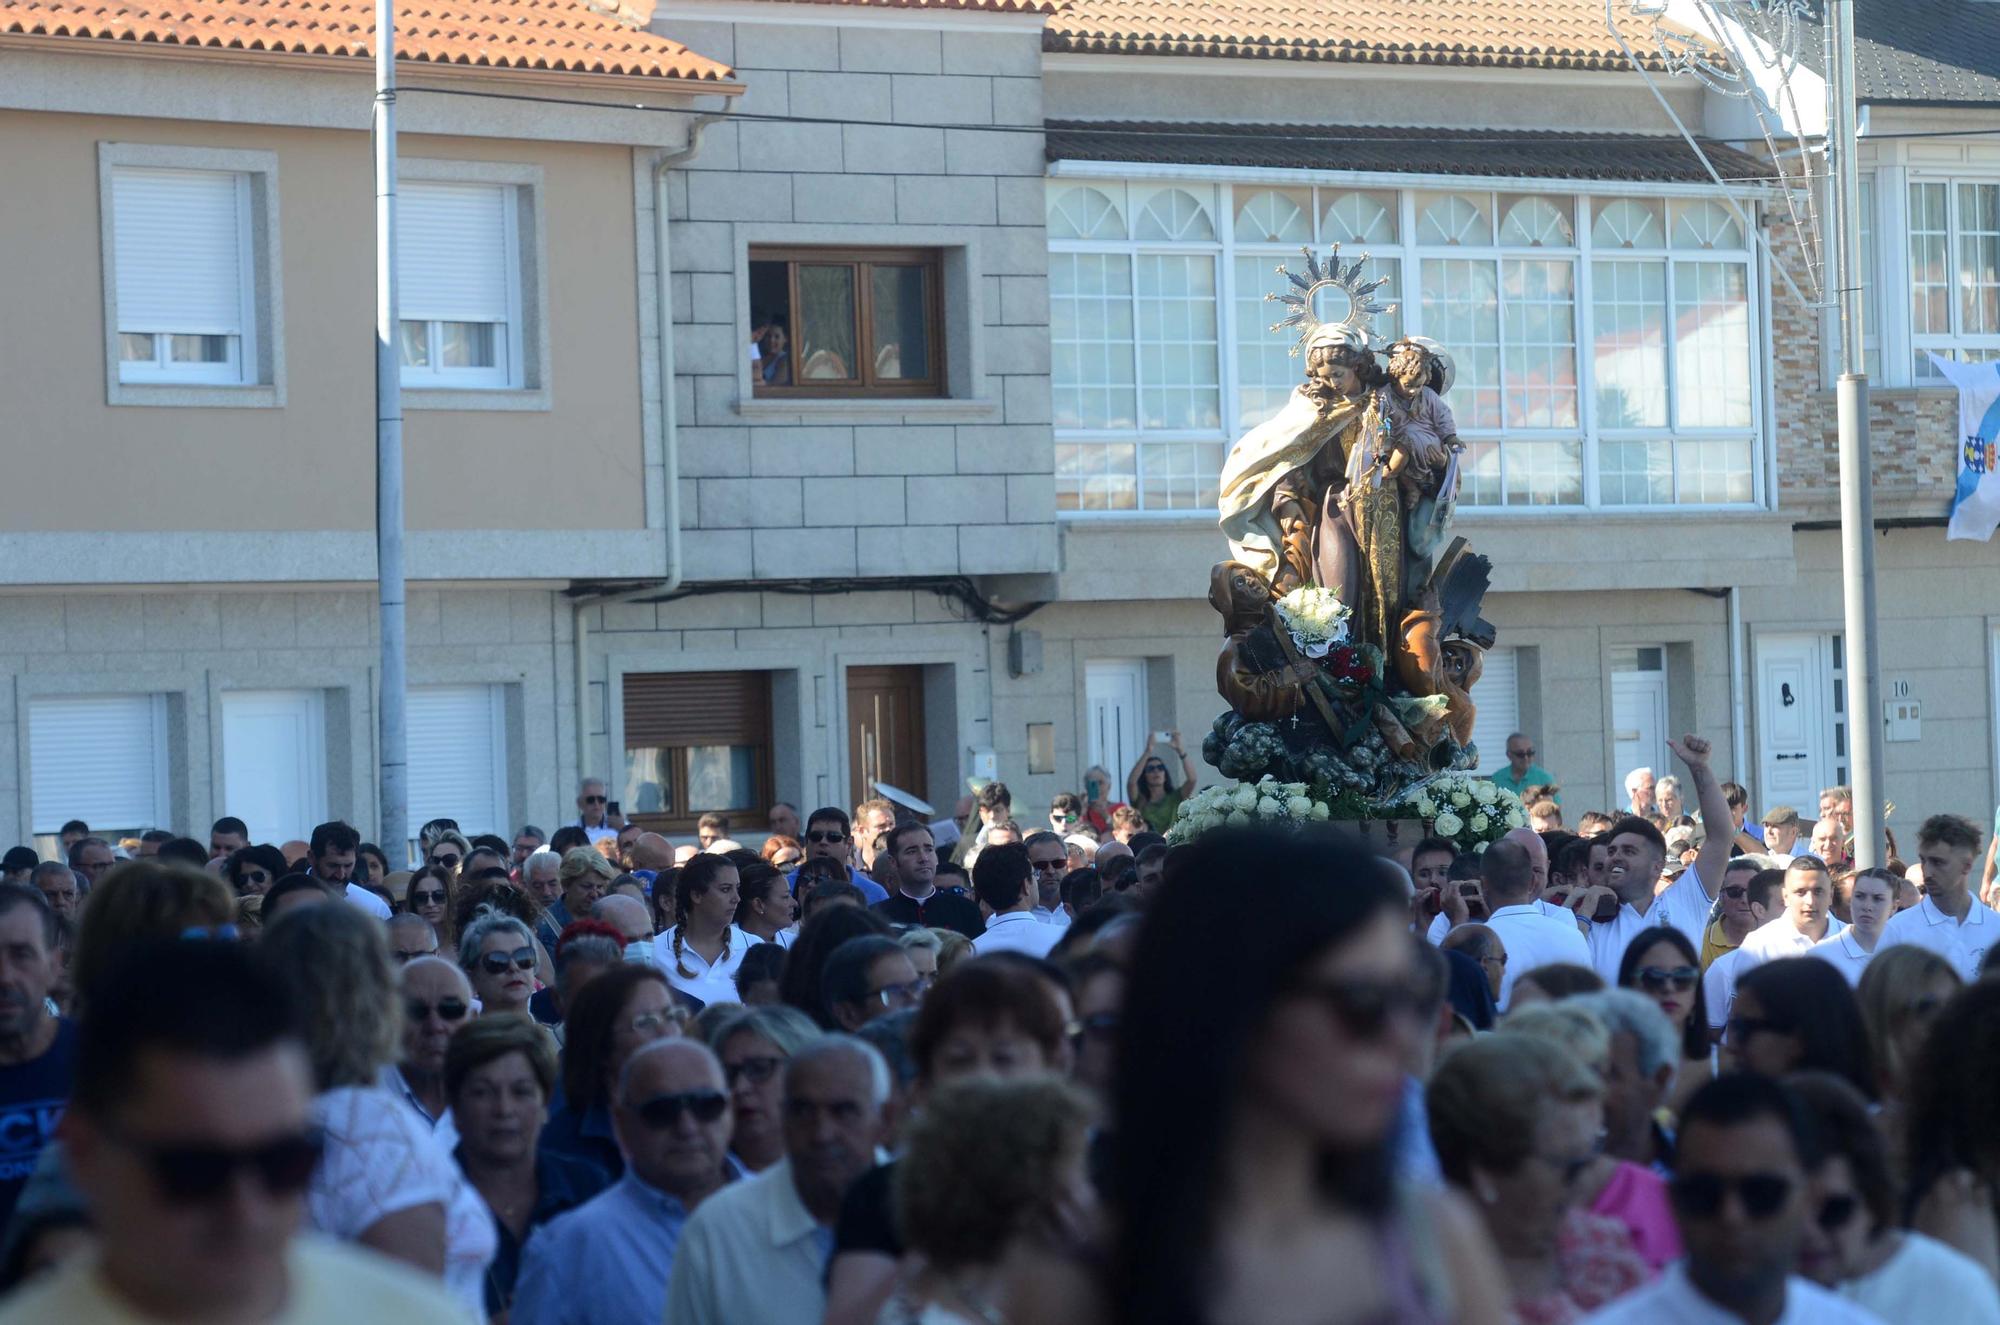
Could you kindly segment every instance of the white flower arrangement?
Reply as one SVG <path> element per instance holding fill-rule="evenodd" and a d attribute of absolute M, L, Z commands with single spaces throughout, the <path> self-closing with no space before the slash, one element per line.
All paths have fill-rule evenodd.
<path fill-rule="evenodd" d="M 1307 585 L 1295 589 L 1278 600 L 1276 606 L 1280 619 L 1301 653 L 1310 658 L 1324 658 L 1334 645 L 1345 642 L 1349 634 L 1348 620 L 1352 612 L 1331 589 Z"/>
<path fill-rule="evenodd" d="M 1205 788 L 1183 802 L 1166 835 L 1170 843 L 1183 843 L 1222 827 L 1278 826 L 1322 822 L 1329 818 L 1329 805 L 1312 798 L 1305 783 L 1283 783 L 1267 776 L 1256 783 Z"/>
<path fill-rule="evenodd" d="M 1452 842 L 1462 852 L 1482 852 L 1486 845 L 1526 822 L 1524 809 L 1517 795 L 1494 783 L 1462 773 L 1444 773 L 1426 781 L 1384 812 L 1386 818 L 1416 818 L 1426 821 L 1432 834 Z"/>

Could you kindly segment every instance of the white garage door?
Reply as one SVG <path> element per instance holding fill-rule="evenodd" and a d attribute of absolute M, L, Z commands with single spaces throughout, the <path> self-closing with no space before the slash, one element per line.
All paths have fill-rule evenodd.
<path fill-rule="evenodd" d="M 317 690 L 226 691 L 222 696 L 224 813 L 243 820 L 253 841 L 275 843 L 307 839 L 315 826 L 327 819 L 324 693 Z"/>
<path fill-rule="evenodd" d="M 40 697 L 29 702 L 29 725 L 33 834 L 56 834 L 66 820 L 81 819 L 102 836 L 162 826 L 167 817 L 167 729 L 165 696 L 153 694 Z"/>
<path fill-rule="evenodd" d="M 1517 655 L 1514 649 L 1501 647 L 1487 651 L 1480 679 L 1473 688 L 1472 697 L 1475 703 L 1474 740 L 1480 756 L 1479 772 L 1489 775 L 1506 767 L 1505 739 L 1519 728 L 1519 700 Z"/>
<path fill-rule="evenodd" d="M 407 742 L 409 765 L 408 825 L 412 833 L 433 818 L 453 818 L 467 836 L 484 833 L 507 834 L 507 769 L 504 692 L 502 685 L 413 685 L 408 691 Z"/>

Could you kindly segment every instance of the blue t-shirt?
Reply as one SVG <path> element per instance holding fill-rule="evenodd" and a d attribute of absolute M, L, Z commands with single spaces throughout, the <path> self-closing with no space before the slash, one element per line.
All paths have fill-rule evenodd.
<path fill-rule="evenodd" d="M 27 1180 L 35 1170 L 42 1149 L 54 1136 L 72 1092 L 78 1041 L 77 1025 L 66 1018 L 59 1020 L 56 1036 L 47 1051 L 29 1062 L 0 1067 L 0 1226 L 6 1223 Z"/>

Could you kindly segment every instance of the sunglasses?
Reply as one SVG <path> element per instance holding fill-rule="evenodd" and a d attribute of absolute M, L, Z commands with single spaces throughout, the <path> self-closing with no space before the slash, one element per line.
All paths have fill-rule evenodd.
<path fill-rule="evenodd" d="M 1726 1028 L 1728 1037 L 1732 1043 L 1740 1044 L 1760 1032 L 1788 1032 L 1791 1028 L 1769 1018 L 1756 1018 L 1736 1016 L 1728 1019 Z"/>
<path fill-rule="evenodd" d="M 1791 1179 L 1779 1174 L 1748 1174 L 1734 1179 L 1704 1172 L 1678 1175 L 1668 1185 L 1674 1209 L 1686 1217 L 1700 1219 L 1713 1218 L 1719 1213 L 1729 1192 L 1736 1191 L 1746 1214 L 1755 1221 L 1769 1218 L 1783 1206 L 1792 1191 Z"/>
<path fill-rule="evenodd" d="M 1052 820 L 1064 823 L 1076 823 L 1079 817 L 1076 813 L 1062 812 L 1056 812 L 1052 811 L 1050 816 Z"/>
<path fill-rule="evenodd" d="M 1815 1217 L 1819 1227 L 1829 1232 L 1839 1229 L 1850 1221 L 1859 1209 L 1859 1199 L 1852 1195 L 1839 1195 L 1825 1198 Z"/>
<path fill-rule="evenodd" d="M 460 862 L 461 858 L 458 854 L 446 852 L 432 856 L 431 864 L 447 869 L 456 868 Z"/>
<path fill-rule="evenodd" d="M 656 1010 L 637 1014 L 627 1023 L 631 1030 L 641 1035 L 656 1036 L 664 1032 L 681 1027 L 685 1018 L 675 1010 Z"/>
<path fill-rule="evenodd" d="M 583 796 L 584 803 L 589 804 L 605 804 L 608 800 L 607 796 L 601 795 Z"/>
<path fill-rule="evenodd" d="M 712 1123 L 722 1116 L 728 1105 L 727 1097 L 721 1091 L 707 1090 L 663 1095 L 652 1098 L 637 1106 L 634 1111 L 648 1128 L 662 1132 L 677 1125 L 684 1113 L 690 1113 L 698 1123 Z"/>
<path fill-rule="evenodd" d="M 448 1023 L 455 1023 L 466 1017 L 469 1011 L 469 1006 L 464 1000 L 448 997 L 431 1004 L 417 999 L 406 1000 L 406 1011 L 412 1024 L 425 1022 L 433 1012 L 441 1020 Z M 426 954 L 410 954 L 416 956 Z"/>
<path fill-rule="evenodd" d="M 870 995 L 871 999 L 878 1000 L 884 1008 L 899 1009 L 914 1007 L 920 1002 L 929 982 L 926 978 L 920 977 L 910 982 L 890 985 L 875 991 Z"/>
<path fill-rule="evenodd" d="M 249 885 L 267 884 L 272 880 L 269 872 L 261 869 L 255 870 L 246 869 L 242 873 L 241 878 L 243 883 Z"/>
<path fill-rule="evenodd" d="M 1745 884 L 1744 885 L 1726 886 L 1720 889 L 1720 896 L 1733 901 L 1741 901 L 1748 897 L 1748 888 Z"/>
<path fill-rule="evenodd" d="M 1407 984 L 1364 981 L 1301 982 L 1293 991 L 1320 1002 L 1335 1016 L 1347 1033 L 1358 1039 L 1375 1039 L 1385 1033 L 1393 1017 L 1413 1021 L 1419 1004 L 1418 996 Z"/>
<path fill-rule="evenodd" d="M 1637 969 L 1636 976 L 1639 986 L 1648 993 L 1656 995 L 1667 992 L 1685 992 L 1692 989 L 1700 978 L 1701 973 L 1697 967 L 1689 966 L 1666 968 L 1647 966 Z"/>
<path fill-rule="evenodd" d="M 771 1080 L 783 1064 L 784 1058 L 772 1056 L 756 1056 L 741 1060 L 737 1063 L 725 1065 L 724 1070 L 726 1084 L 733 1088 L 739 1079 L 746 1079 L 751 1085 L 762 1085 Z"/>
<path fill-rule="evenodd" d="M 442 890 L 420 890 L 411 894 L 411 904 L 416 906 L 435 905 L 443 905 L 446 900 L 446 893 Z"/>
<path fill-rule="evenodd" d="M 1517 758 L 1533 758 L 1536 752 L 1533 748 L 1522 750 L 1510 750 L 1506 752 L 1510 759 Z"/>
<path fill-rule="evenodd" d="M 806 841 L 813 843 L 839 843 L 845 841 L 847 836 L 844 832 L 837 830 L 819 830 L 806 833 Z"/>
<path fill-rule="evenodd" d="M 489 975 L 502 975 L 511 967 L 525 971 L 532 970 L 536 963 L 533 948 L 524 946 L 513 950 L 511 954 L 503 952 L 489 952 L 480 956 L 480 966 Z"/>
<path fill-rule="evenodd" d="M 196 1144 L 152 1144 L 132 1138 L 119 1138 L 119 1142 L 143 1157 L 162 1196 L 176 1205 L 209 1204 L 228 1195 L 237 1172 L 247 1169 L 254 1174 L 268 1197 L 279 1198 L 295 1196 L 306 1188 L 323 1155 L 324 1139 L 318 1130 L 309 1130 L 255 1147 L 242 1149 Z"/>

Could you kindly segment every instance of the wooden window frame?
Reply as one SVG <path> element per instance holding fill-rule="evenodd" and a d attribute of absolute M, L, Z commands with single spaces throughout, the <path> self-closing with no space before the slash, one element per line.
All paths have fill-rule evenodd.
<path fill-rule="evenodd" d="M 665 751 L 669 765 L 673 803 L 661 812 L 639 813 L 626 808 L 627 820 L 659 834 L 693 834 L 703 813 L 718 812 L 731 819 L 733 831 L 748 831 L 738 825 L 762 825 L 774 799 L 773 756 L 773 713 L 769 674 L 764 672 L 761 691 L 756 699 L 762 731 L 753 734 L 759 739 L 737 742 L 691 741 L 684 744 L 635 745 L 628 725 L 620 755 L 627 760 L 632 749 L 657 748 Z M 749 806 L 688 805 L 685 801 L 690 782 L 689 749 L 713 745 L 740 745 L 754 750 L 755 763 L 753 786 L 756 804 Z M 650 676 L 675 677 L 678 673 L 644 673 Z"/>
<path fill-rule="evenodd" d="M 792 384 L 765 385 L 753 365 L 752 380 L 754 398 L 939 397 L 945 395 L 945 360 L 943 306 L 943 258 L 941 250 L 924 248 L 858 248 L 754 246 L 749 251 L 750 263 L 781 262 L 787 266 L 787 334 L 794 356 Z M 851 379 L 814 379 L 803 383 L 798 378 L 801 312 L 797 270 L 801 265 L 849 267 L 854 276 L 855 300 L 854 344 L 860 377 Z M 876 379 L 873 334 L 873 269 L 879 267 L 916 267 L 924 272 L 927 362 L 922 378 Z"/>

